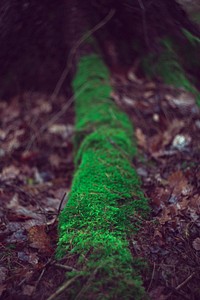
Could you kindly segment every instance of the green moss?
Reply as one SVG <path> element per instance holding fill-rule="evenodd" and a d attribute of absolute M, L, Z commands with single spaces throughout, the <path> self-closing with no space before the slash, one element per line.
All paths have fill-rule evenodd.
<path fill-rule="evenodd" d="M 188 78 L 183 68 L 180 60 L 178 56 L 178 46 L 174 47 L 172 40 L 167 38 L 161 42 L 163 47 L 162 52 L 158 58 L 154 53 L 143 59 L 143 68 L 145 72 L 150 78 L 158 76 L 162 78 L 165 83 L 179 88 L 183 88 L 188 91 L 193 93 L 196 97 L 197 104 L 200 106 L 200 94 L 199 92 Z M 184 30 L 184 34 L 188 37 L 189 49 L 185 50 L 187 54 L 190 48 L 191 50 L 194 44 L 199 43 L 199 39 L 190 34 L 188 31 Z M 190 59 L 190 65 L 194 63 Z M 195 59 L 194 64 L 197 64 L 197 61 Z"/>
<path fill-rule="evenodd" d="M 76 77 L 73 83 L 76 96 L 75 108 L 76 112 L 76 125 L 77 133 L 75 141 L 76 149 L 76 170 L 68 203 L 60 215 L 59 226 L 59 239 L 57 255 L 60 259 L 66 254 L 79 256 L 77 267 L 79 271 L 71 273 L 69 277 L 80 275 L 81 279 L 76 281 L 73 286 L 65 295 L 68 299 L 75 299 L 77 294 L 81 294 L 78 299 L 143 299 L 144 291 L 139 273 L 143 265 L 138 259 L 133 259 L 129 247 L 128 239 L 137 231 L 138 225 L 134 218 L 135 214 L 145 216 L 149 210 L 147 201 L 140 189 L 140 183 L 131 162 L 136 149 L 133 143 L 133 131 L 132 126 L 126 114 L 120 111 L 109 97 L 111 90 L 108 78 L 109 78 L 107 70 L 101 61 L 96 55 L 82 58 Z M 82 88 L 82 93 L 77 92 Z"/>

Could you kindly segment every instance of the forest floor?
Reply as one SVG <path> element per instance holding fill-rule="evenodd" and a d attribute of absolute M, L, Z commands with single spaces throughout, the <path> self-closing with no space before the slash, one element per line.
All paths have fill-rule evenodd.
<path fill-rule="evenodd" d="M 152 210 L 149 220 L 143 220 L 141 228 L 132 243 L 132 251 L 135 256 L 143 257 L 150 267 L 142 274 L 146 289 L 153 300 L 178 299 L 200 299 L 200 163 L 200 112 L 192 95 L 182 90 L 144 79 L 138 79 L 132 74 L 129 79 L 119 82 L 113 78 L 114 89 L 111 95 L 120 107 L 127 112 L 133 122 L 138 148 L 138 154 L 134 159 L 133 163 L 141 179 L 143 191 L 148 199 Z M 1 142 L 0 151 L 0 197 L 1 201 L 0 222 L 0 299 L 46 299 L 53 294 L 58 287 L 65 279 L 65 274 L 74 267 L 65 265 L 65 259 L 58 263 L 54 258 L 57 239 L 57 228 L 58 214 L 65 204 L 73 175 L 73 145 L 74 123 L 73 100 L 60 96 L 50 102 L 48 95 L 34 92 L 26 92 L 7 101 L 0 100 L 0 117 L 1 121 L 0 138 Z"/>

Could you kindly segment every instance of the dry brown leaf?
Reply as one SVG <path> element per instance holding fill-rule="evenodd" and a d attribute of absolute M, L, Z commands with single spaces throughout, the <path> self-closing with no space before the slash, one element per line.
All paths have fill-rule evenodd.
<path fill-rule="evenodd" d="M 150 90 L 145 92 L 144 92 L 143 96 L 146 100 L 147 99 L 153 96 L 154 95 L 154 91 Z"/>
<path fill-rule="evenodd" d="M 8 285 L 3 284 L 5 285 L 0 285 L 0 297 L 1 297 L 3 292 L 6 290 L 7 286 Z"/>
<path fill-rule="evenodd" d="M 187 197 L 183 197 L 179 203 L 180 210 L 183 210 L 188 209 L 188 208 L 190 204 L 190 202 Z"/>
<path fill-rule="evenodd" d="M 42 252 L 52 252 L 51 243 L 50 245 L 50 240 L 45 230 L 45 226 L 43 225 L 38 225 L 31 227 L 28 231 L 28 236 L 30 244 L 30 246 L 37 249 Z"/>
<path fill-rule="evenodd" d="M 200 251 L 200 238 L 199 237 L 195 239 L 192 244 L 193 248 L 197 251 Z"/>
<path fill-rule="evenodd" d="M 200 195 L 197 194 L 193 196 L 190 201 L 190 207 L 193 208 L 197 209 L 198 211 L 200 208 Z"/>
<path fill-rule="evenodd" d="M 159 207 L 160 207 L 162 203 L 163 204 L 168 200 L 171 193 L 170 192 L 168 189 L 165 189 L 161 187 L 157 187 L 151 196 L 152 203 Z"/>
<path fill-rule="evenodd" d="M 181 170 L 180 170 L 173 173 L 168 177 L 168 181 L 171 188 L 172 188 L 174 196 L 175 195 L 181 195 L 179 194 L 187 195 L 187 194 L 190 190 L 190 188 L 188 184 L 188 181 L 184 175 Z"/>
<path fill-rule="evenodd" d="M 52 167 L 57 168 L 58 168 L 61 162 L 61 159 L 59 155 L 57 154 L 52 154 L 49 156 L 49 160 L 50 162 Z"/>
<path fill-rule="evenodd" d="M 158 217 L 158 222 L 159 220 L 160 224 L 164 225 L 166 222 L 171 221 L 172 218 L 170 214 L 170 209 L 168 207 L 164 207 L 162 212 L 162 216 L 159 218 Z"/>
<path fill-rule="evenodd" d="M 4 168 L 3 169 L 1 175 L 1 179 L 4 180 L 8 180 L 18 178 L 18 177 L 20 173 L 20 169 L 14 166 L 15 165 L 12 165 L 8 166 Z"/>
<path fill-rule="evenodd" d="M 146 149 L 147 145 L 146 140 L 146 136 L 140 128 L 136 128 L 135 133 L 135 137 L 136 135 L 138 145 L 143 148 Z"/>
<path fill-rule="evenodd" d="M 168 124 L 169 125 L 167 129 L 163 134 L 163 147 L 168 145 L 176 134 L 178 134 L 180 131 L 185 125 L 184 121 L 176 119 L 173 120 L 173 121 Z"/>
<path fill-rule="evenodd" d="M 4 267 L 0 267 L 0 283 L 3 283 L 5 280 L 8 273 L 8 269 Z"/>
<path fill-rule="evenodd" d="M 31 296 L 35 290 L 35 286 L 28 285 L 24 285 L 23 288 L 23 294 L 27 296 Z"/>
<path fill-rule="evenodd" d="M 155 89 L 156 87 L 156 83 L 152 81 L 150 81 L 145 84 L 145 89 Z"/>
<path fill-rule="evenodd" d="M 152 156 L 155 156 L 155 153 L 159 152 L 161 150 L 162 146 L 162 135 L 160 134 L 156 134 L 158 135 L 155 135 L 149 139 L 148 148 L 148 149 Z"/>

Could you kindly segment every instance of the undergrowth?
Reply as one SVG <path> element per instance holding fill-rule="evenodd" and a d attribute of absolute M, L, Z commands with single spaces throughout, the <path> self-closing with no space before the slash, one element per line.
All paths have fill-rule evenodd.
<path fill-rule="evenodd" d="M 159 57 L 156 55 L 152 54 L 144 58 L 143 63 L 143 67 L 146 74 L 150 77 L 155 77 L 159 76 L 166 84 L 176 86 L 174 87 L 183 88 L 187 91 L 191 92 L 195 95 L 198 106 L 200 106 L 200 92 L 196 89 L 191 80 L 186 73 L 182 65 L 181 59 L 180 59 L 178 54 L 180 50 L 185 57 L 186 61 L 185 65 L 190 64 L 194 68 L 199 63 L 196 59 L 193 63 L 194 58 L 194 54 L 198 50 L 193 48 L 199 47 L 200 43 L 200 39 L 194 36 L 186 30 L 184 30 L 184 34 L 188 40 L 188 48 L 186 44 L 185 49 L 178 49 L 178 45 L 175 46 L 171 39 L 167 38 L 163 39 L 161 42 L 163 48 L 161 53 Z M 193 51 L 189 55 L 189 50 Z"/>
<path fill-rule="evenodd" d="M 57 252 L 57 257 L 61 258 L 65 255 L 78 257 L 76 268 L 79 270 L 68 274 L 68 279 L 75 278 L 70 289 L 65 291 L 65 299 L 113 299 L 144 299 L 145 293 L 139 273 L 144 267 L 144 263 L 133 257 L 128 246 L 133 234 L 138 230 L 140 217 L 146 216 L 149 210 L 147 201 L 140 189 L 140 183 L 131 162 L 133 156 L 136 152 L 136 148 L 133 142 L 133 129 L 127 115 L 119 110 L 110 98 L 111 89 L 108 78 L 108 72 L 101 60 L 94 54 L 81 59 L 78 67 L 78 71 L 73 83 L 75 95 L 76 129 L 75 147 L 76 151 L 75 159 L 76 169 L 68 202 L 60 216 L 59 223 L 59 240 Z M 83 88 L 82 94 L 77 92 Z"/>

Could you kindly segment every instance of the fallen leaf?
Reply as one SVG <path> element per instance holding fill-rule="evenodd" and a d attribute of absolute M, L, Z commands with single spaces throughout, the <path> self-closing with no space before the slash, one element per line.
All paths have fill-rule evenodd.
<path fill-rule="evenodd" d="M 20 173 L 20 172 L 19 168 L 18 168 L 13 165 L 9 165 L 11 166 L 8 166 L 4 168 L 3 169 L 1 175 L 1 179 L 4 180 L 8 180 L 18 178 L 18 177 Z"/>
<path fill-rule="evenodd" d="M 23 288 L 23 294 L 27 296 L 31 296 L 35 290 L 35 286 L 28 285 L 24 285 Z"/>
<path fill-rule="evenodd" d="M 194 207 L 195 209 L 200 210 L 200 195 L 197 194 L 193 196 L 190 201 L 190 205 L 193 209 Z"/>
<path fill-rule="evenodd" d="M 200 251 L 200 238 L 196 238 L 193 242 L 192 244 L 193 248 L 197 251 Z"/>
<path fill-rule="evenodd" d="M 190 190 L 190 188 L 188 184 L 188 181 L 181 170 L 180 170 L 173 173 L 168 177 L 168 181 L 171 188 L 172 188 L 173 194 L 178 196 L 182 194 L 185 196 Z"/>
<path fill-rule="evenodd" d="M 151 196 L 152 203 L 159 207 L 163 204 L 166 203 L 169 198 L 170 194 L 170 191 L 167 189 L 165 189 L 161 187 L 156 187 L 155 190 Z"/>
<path fill-rule="evenodd" d="M 3 292 L 5 291 L 7 286 L 4 284 L 5 285 L 0 285 L 0 297 L 1 297 Z"/>
<path fill-rule="evenodd" d="M 146 137 L 145 135 L 140 128 L 136 128 L 135 133 L 135 137 L 136 135 L 138 145 L 145 149 L 146 149 Z"/>
<path fill-rule="evenodd" d="M 8 273 L 8 269 L 4 267 L 0 267 L 0 283 L 3 283 L 5 280 Z"/>
<path fill-rule="evenodd" d="M 175 149 L 182 151 L 180 150 L 184 150 L 184 148 L 188 146 L 191 142 L 191 137 L 189 135 L 177 134 L 174 138 L 172 142 L 172 144 L 173 148 L 177 148 Z"/>
<path fill-rule="evenodd" d="M 38 225 L 31 227 L 28 231 L 28 236 L 30 244 L 30 246 L 37 249 L 42 252 L 52 252 L 51 243 L 50 245 L 50 240 L 45 230 L 45 226 L 43 225 Z"/>
<path fill-rule="evenodd" d="M 52 167 L 57 168 L 58 168 L 61 162 L 61 159 L 59 155 L 57 154 L 52 154 L 49 156 L 49 160 L 50 162 Z"/>
<path fill-rule="evenodd" d="M 168 128 L 167 129 L 163 134 L 163 146 L 167 146 L 171 141 L 173 137 L 174 136 L 180 132 L 180 131 L 185 125 L 184 121 L 176 119 L 173 120 L 173 121 L 168 124 Z"/>

